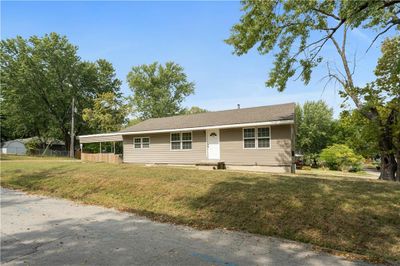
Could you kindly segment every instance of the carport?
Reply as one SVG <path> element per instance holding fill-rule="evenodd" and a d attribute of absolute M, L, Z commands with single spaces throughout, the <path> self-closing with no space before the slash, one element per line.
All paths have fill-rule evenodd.
<path fill-rule="evenodd" d="M 105 133 L 107 134 L 86 135 L 78 136 L 80 144 L 81 154 L 81 160 L 84 161 L 102 162 L 117 163 L 121 163 L 123 154 L 122 135 L 117 133 Z"/>

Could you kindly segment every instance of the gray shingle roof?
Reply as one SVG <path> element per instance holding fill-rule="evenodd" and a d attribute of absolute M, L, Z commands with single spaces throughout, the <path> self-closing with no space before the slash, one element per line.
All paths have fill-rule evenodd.
<path fill-rule="evenodd" d="M 286 120 L 294 120 L 295 103 L 288 103 L 284 104 L 265 106 L 219 111 L 188 115 L 183 115 L 160 118 L 149 119 L 133 126 L 128 127 L 120 131 L 121 132 L 151 131 L 156 130 L 176 129 L 191 128 L 213 126 L 217 126 L 248 123 L 267 122 Z"/>

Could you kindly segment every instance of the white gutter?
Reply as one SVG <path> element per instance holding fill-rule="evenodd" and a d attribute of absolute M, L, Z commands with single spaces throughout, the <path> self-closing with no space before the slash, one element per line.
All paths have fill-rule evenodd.
<path fill-rule="evenodd" d="M 85 135 L 77 136 L 78 139 L 89 137 L 94 137 L 96 136 L 101 137 L 105 136 L 103 137 L 110 136 L 116 136 L 121 135 L 121 132 L 117 132 L 113 133 L 107 133 L 97 134 Z"/>
<path fill-rule="evenodd" d="M 173 129 L 151 130 L 146 131 L 124 132 L 120 132 L 110 133 L 98 134 L 86 135 L 78 136 L 78 139 L 90 137 L 100 137 L 124 135 L 135 135 L 144 134 L 161 133 L 172 132 L 193 131 L 197 130 L 218 129 L 232 128 L 247 127 L 266 126 L 279 125 L 283 125 L 294 124 L 294 120 L 281 120 L 279 121 L 261 122 L 251 123 L 233 124 L 227 125 L 211 126 L 199 127 L 185 128 Z"/>

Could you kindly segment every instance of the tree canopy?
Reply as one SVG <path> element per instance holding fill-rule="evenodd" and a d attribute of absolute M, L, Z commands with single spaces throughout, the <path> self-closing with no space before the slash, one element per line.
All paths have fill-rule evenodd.
<path fill-rule="evenodd" d="M 127 120 L 127 116 L 130 112 L 130 106 L 124 102 L 120 95 L 117 95 L 113 92 L 107 92 L 100 95 L 94 99 L 94 105 L 90 108 L 85 108 L 82 114 L 83 120 L 88 124 L 91 129 L 95 130 L 99 133 L 118 131 L 126 124 Z"/>
<path fill-rule="evenodd" d="M 304 155 L 315 163 L 318 156 L 322 149 L 326 148 L 330 141 L 332 135 L 333 121 L 333 110 L 327 106 L 326 102 L 320 101 L 315 102 L 313 101 L 307 101 L 303 106 L 299 105 L 296 105 L 296 150 Z"/>
<path fill-rule="evenodd" d="M 276 88 L 281 92 L 285 89 L 288 80 L 296 75 L 306 84 L 310 81 L 312 70 L 323 62 L 324 58 L 321 52 L 328 41 L 333 45 L 342 64 L 342 70 L 332 70 L 327 61 L 327 76 L 328 82 L 332 80 L 339 84 L 341 88 L 340 95 L 346 100 L 351 99 L 359 112 L 373 124 L 377 125 L 379 147 L 382 159 L 380 179 L 393 180 L 400 180 L 400 170 L 395 178 L 395 169 L 400 169 L 397 165 L 400 159 L 400 153 L 395 157 L 397 147 L 393 138 L 398 139 L 393 134 L 398 131 L 393 130 L 393 122 L 398 120 L 398 112 L 396 108 L 391 108 L 386 117 L 381 115 L 393 104 L 399 103 L 392 98 L 398 98 L 399 92 L 386 84 L 391 83 L 398 87 L 395 76 L 398 75 L 397 57 L 389 58 L 391 63 L 384 64 L 384 59 L 379 62 L 375 73 L 378 77 L 377 81 L 363 88 L 356 86 L 353 78 L 355 64 L 351 67 L 347 52 L 347 30 L 362 27 L 378 31 L 373 42 L 391 29 L 400 30 L 400 0 L 375 1 L 371 0 L 351 1 L 339 0 L 309 1 L 288 0 L 268 1 L 247 0 L 242 2 L 244 13 L 239 23 L 232 27 L 231 36 L 225 41 L 234 47 L 234 54 L 241 55 L 246 53 L 256 45 L 260 54 L 266 54 L 275 51 L 273 67 L 270 71 L 266 86 Z M 395 51 L 399 42 L 394 41 L 383 45 L 383 53 L 394 54 L 389 51 Z M 388 93 L 389 89 L 394 94 Z"/>
<path fill-rule="evenodd" d="M 361 114 L 370 113 L 374 116 L 370 120 L 371 125 L 374 129 L 378 142 L 383 164 L 381 178 L 391 180 L 400 181 L 400 36 L 386 39 L 383 43 L 381 49 L 382 53 L 375 70 L 376 80 L 359 89 L 363 96 L 363 106 L 358 110 Z"/>
<path fill-rule="evenodd" d="M 334 122 L 331 142 L 338 144 L 344 144 L 353 149 L 356 153 L 361 155 L 365 158 L 374 158 L 380 153 L 378 145 L 378 132 L 373 124 L 361 114 L 357 110 L 347 111 L 347 110 L 341 112 L 339 119 Z"/>
<path fill-rule="evenodd" d="M 274 66 L 270 71 L 266 85 L 282 91 L 286 88 L 287 81 L 297 73 L 306 84 L 310 81 L 312 69 L 324 61 L 320 53 L 328 41 L 335 41 L 341 29 L 351 29 L 361 27 L 378 30 L 376 38 L 393 28 L 400 29 L 400 9 L 398 0 L 375 1 L 369 0 L 350 1 L 340 0 L 336 1 L 328 0 L 321 1 L 315 0 L 288 0 L 268 1 L 244 0 L 242 4 L 243 15 L 238 23 L 231 28 L 231 36 L 225 41 L 233 46 L 235 55 L 243 55 L 256 46 L 259 54 L 267 54 L 274 51 Z"/>
<path fill-rule="evenodd" d="M 189 82 L 183 68 L 180 65 L 173 62 L 168 62 L 164 65 L 157 62 L 147 65 L 134 66 L 127 76 L 129 86 L 132 90 L 134 95 L 132 100 L 135 111 L 140 119 L 145 120 L 143 119 L 162 117 L 175 115 L 183 112 L 186 110 L 182 107 L 182 103 L 186 96 L 193 94 L 195 86 L 193 82 Z"/>
<path fill-rule="evenodd" d="M 110 63 L 105 60 L 98 60 L 94 62 L 82 61 L 77 54 L 78 47 L 71 44 L 66 37 L 55 33 L 50 33 L 41 37 L 35 36 L 25 39 L 19 36 L 15 38 L 2 40 L 0 56 L 1 68 L 1 83 L 2 110 L 4 117 L 4 122 L 7 129 L 13 131 L 13 135 L 63 138 L 69 148 L 71 115 L 72 110 L 71 105 L 72 99 L 75 98 L 76 108 L 76 122 L 75 129 L 77 134 L 84 132 L 89 134 L 92 130 L 82 119 L 81 113 L 83 109 L 92 107 L 94 100 L 100 95 L 107 92 L 118 93 L 120 89 L 121 81 L 116 78 L 114 69 Z"/>

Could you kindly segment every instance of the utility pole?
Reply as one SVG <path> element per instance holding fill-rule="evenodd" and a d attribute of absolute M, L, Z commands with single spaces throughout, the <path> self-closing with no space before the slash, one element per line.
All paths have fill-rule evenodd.
<path fill-rule="evenodd" d="M 70 138 L 71 136 L 70 145 L 70 157 L 73 158 L 74 158 L 74 120 L 75 104 L 75 100 L 73 96 L 72 100 L 72 104 L 71 119 L 71 127 Z"/>

